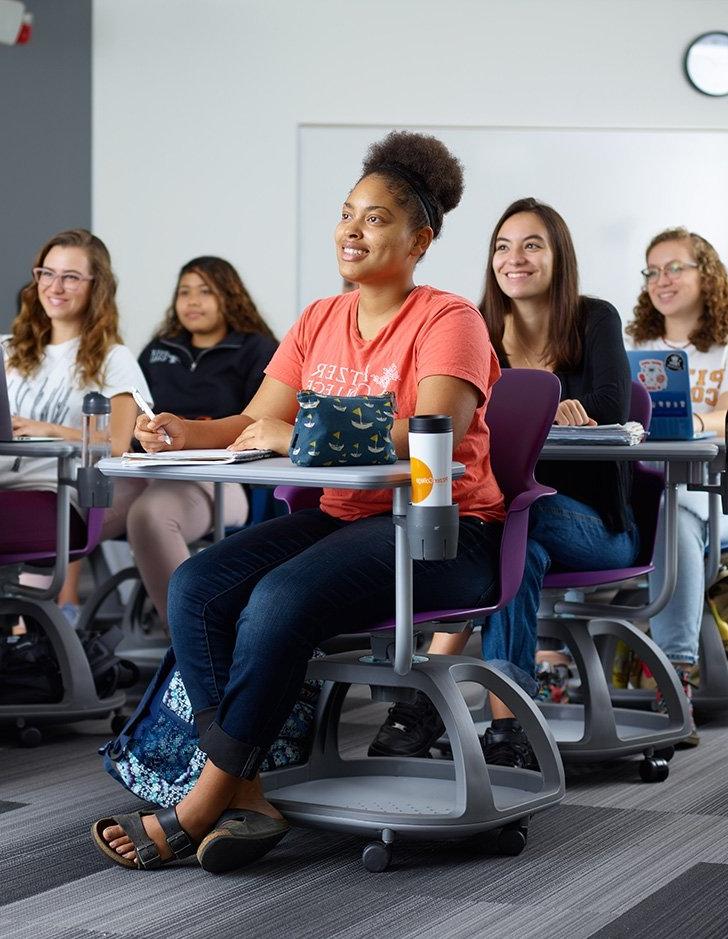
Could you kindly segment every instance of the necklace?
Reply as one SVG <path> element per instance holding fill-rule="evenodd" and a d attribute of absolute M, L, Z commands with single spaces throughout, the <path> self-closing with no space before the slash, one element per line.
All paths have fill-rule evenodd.
<path fill-rule="evenodd" d="M 674 343 L 669 341 L 663 337 L 663 341 L 669 348 L 679 350 L 686 350 L 691 343 L 689 339 L 685 342 L 681 344 L 679 343 Z"/>
<path fill-rule="evenodd" d="M 537 354 L 537 360 L 538 364 L 534 365 L 529 356 L 528 351 L 516 329 L 512 330 L 513 335 L 517 342 L 523 357 L 528 368 L 535 369 L 544 369 L 543 363 L 544 359 L 543 352 L 541 354 Z"/>

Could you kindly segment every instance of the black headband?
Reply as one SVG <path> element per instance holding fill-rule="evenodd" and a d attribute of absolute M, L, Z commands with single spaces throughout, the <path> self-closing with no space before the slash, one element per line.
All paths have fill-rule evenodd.
<path fill-rule="evenodd" d="M 405 181 L 416 195 L 425 211 L 430 226 L 434 232 L 437 213 L 435 202 L 429 193 L 422 177 L 398 163 L 382 163 L 371 171 L 389 173 L 399 177 Z"/>

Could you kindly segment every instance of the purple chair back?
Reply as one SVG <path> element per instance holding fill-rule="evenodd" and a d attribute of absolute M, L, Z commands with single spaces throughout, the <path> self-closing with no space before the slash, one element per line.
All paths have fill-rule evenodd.
<path fill-rule="evenodd" d="M 641 382 L 634 380 L 631 384 L 631 397 L 629 413 L 629 420 L 638 422 L 643 426 L 645 430 L 649 430 L 651 422 L 652 410 L 652 400 L 649 393 Z"/>
<path fill-rule="evenodd" d="M 493 470 L 504 495 L 507 510 L 500 550 L 500 594 L 495 604 L 486 611 L 493 612 L 505 606 L 515 595 L 521 583 L 525 562 L 528 534 L 530 506 L 538 499 L 556 491 L 535 481 L 534 472 L 541 450 L 551 427 L 560 399 L 561 388 L 558 379 L 550 372 L 528 369 L 505 369 L 493 389 L 485 418 L 490 431 L 490 457 Z"/>
<path fill-rule="evenodd" d="M 488 607 L 431 611 L 414 614 L 414 624 L 435 620 L 447 622 L 488 615 L 505 606 L 515 595 L 520 585 L 525 563 L 530 505 L 541 497 L 554 494 L 555 490 L 537 483 L 534 477 L 535 466 L 552 423 L 560 400 L 560 382 L 551 372 L 527 369 L 505 369 L 493 389 L 486 415 L 490 436 L 490 457 L 491 465 L 505 498 L 506 512 L 500 551 L 500 592 L 496 601 Z M 279 485 L 274 495 L 287 503 L 292 512 L 317 504 L 319 491 Z M 370 627 L 376 629 L 392 628 L 393 621 Z"/>
<path fill-rule="evenodd" d="M 56 493 L 40 491 L 5 491 L 0 494 L 0 507 L 5 518 L 22 519 L 22 523 L 4 529 L 0 536 L 0 565 L 24 563 L 52 563 L 56 555 Z M 86 525 L 72 512 L 69 537 L 70 543 L 69 560 L 76 560 L 88 555 L 99 542 L 104 516 L 104 508 L 93 508 L 88 511 Z"/>

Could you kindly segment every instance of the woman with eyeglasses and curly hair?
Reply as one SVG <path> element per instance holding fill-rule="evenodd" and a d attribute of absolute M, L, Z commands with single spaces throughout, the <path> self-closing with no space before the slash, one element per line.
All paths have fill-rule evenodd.
<path fill-rule="evenodd" d="M 5 365 L 14 435 L 19 436 L 45 436 L 80 442 L 82 436 L 82 397 L 89 391 L 99 391 L 111 399 L 111 452 L 117 456 L 129 447 L 138 410 L 130 393 L 135 386 L 151 401 L 145 379 L 131 352 L 122 344 L 116 300 L 116 285 L 108 250 L 101 240 L 82 228 L 56 234 L 39 250 L 34 263 L 32 280 L 21 292 L 21 309 L 13 323 L 11 334 L 0 338 Z M 16 490 L 47 491 L 53 500 L 57 484 L 56 459 L 0 459 L 0 511 L 6 532 L 12 532 L 14 547 L 20 532 L 26 531 L 34 547 L 46 542 L 55 545 L 54 514 L 48 513 L 54 531 L 28 531 L 26 510 Z M 58 599 L 59 605 L 78 605 L 77 585 L 78 567 L 74 565 Z M 71 547 L 81 546 L 85 540 L 85 523 L 76 505 L 71 514 Z"/>
<path fill-rule="evenodd" d="M 634 310 L 634 319 L 625 330 L 634 348 L 654 350 L 680 349 L 688 352 L 692 406 L 696 431 L 709 430 L 723 438 L 728 403 L 728 273 L 713 246 L 702 237 L 683 228 L 674 228 L 662 232 L 653 238 L 647 248 L 643 287 Z M 678 494 L 678 581 L 673 597 L 665 609 L 651 620 L 651 635 L 677 670 L 688 698 L 691 692 L 690 671 L 697 660 L 705 590 L 704 558 L 708 539 L 708 497 L 706 493 L 690 492 L 682 485 Z M 661 519 L 655 556 L 655 574 L 651 581 L 651 595 L 663 578 L 664 519 Z M 692 731 L 683 744 L 696 747 L 700 739 L 693 723 Z M 728 518 L 722 516 L 722 537 L 728 536 Z"/>
<path fill-rule="evenodd" d="M 159 412 L 174 410 L 189 420 L 213 420 L 240 413 L 253 397 L 264 377 L 264 371 L 278 344 L 233 265 L 218 256 L 199 256 L 182 265 L 164 321 L 138 359 Z M 103 529 L 105 537 L 115 537 L 125 532 L 143 583 L 162 623 L 167 624 L 167 588 L 172 573 L 190 554 L 188 546 L 211 530 L 214 522 L 214 485 L 208 482 L 127 479 L 116 480 L 114 504 Z M 226 527 L 243 527 L 249 514 L 244 487 L 233 483 L 224 485 L 224 522 Z"/>

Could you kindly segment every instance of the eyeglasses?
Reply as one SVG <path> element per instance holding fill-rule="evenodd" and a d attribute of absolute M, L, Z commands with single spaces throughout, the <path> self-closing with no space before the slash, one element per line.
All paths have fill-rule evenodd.
<path fill-rule="evenodd" d="M 699 268 L 698 264 L 694 262 L 685 262 L 673 261 L 661 267 L 647 267 L 641 271 L 647 283 L 656 283 L 664 271 L 671 279 L 679 279 L 686 268 Z"/>
<path fill-rule="evenodd" d="M 63 289 L 70 293 L 77 292 L 84 281 L 92 281 L 95 279 L 90 276 L 84 276 L 75 272 L 56 272 L 50 269 L 41 267 L 37 267 L 32 270 L 34 280 L 42 287 L 51 287 L 56 279 L 60 278 Z"/>

